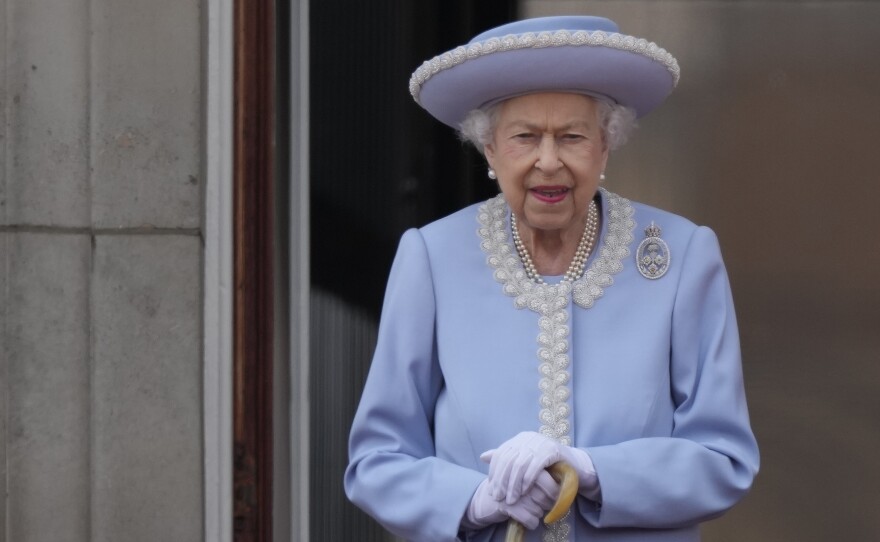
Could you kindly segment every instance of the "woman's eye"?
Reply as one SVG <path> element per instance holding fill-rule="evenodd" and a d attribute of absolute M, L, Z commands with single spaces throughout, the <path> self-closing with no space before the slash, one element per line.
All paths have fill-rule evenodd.
<path fill-rule="evenodd" d="M 514 135 L 514 139 L 521 140 L 529 140 L 534 138 L 534 134 L 528 133 L 520 133 Z"/>
<path fill-rule="evenodd" d="M 562 136 L 563 140 L 568 141 L 580 141 L 584 139 L 586 137 L 582 135 L 574 133 L 568 133 L 570 134 L 565 134 Z"/>

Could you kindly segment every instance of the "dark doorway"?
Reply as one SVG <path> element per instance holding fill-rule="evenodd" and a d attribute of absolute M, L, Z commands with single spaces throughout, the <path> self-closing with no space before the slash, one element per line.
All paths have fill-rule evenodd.
<path fill-rule="evenodd" d="M 313 540 L 366 541 L 390 539 L 380 527 L 345 500 L 341 481 L 347 461 L 347 435 L 371 358 L 385 283 L 399 238 L 405 229 L 422 225 L 497 192 L 495 185 L 485 177 L 485 166 L 478 154 L 458 141 L 452 130 L 429 117 L 408 95 L 409 75 L 425 60 L 462 44 L 481 30 L 515 19 L 516 1 L 510 0 L 379 1 L 325 0 L 310 5 L 311 225 L 311 504 L 311 534 Z"/>

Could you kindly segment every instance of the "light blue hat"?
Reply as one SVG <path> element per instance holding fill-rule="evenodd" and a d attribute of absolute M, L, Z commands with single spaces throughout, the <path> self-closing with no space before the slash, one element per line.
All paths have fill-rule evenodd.
<path fill-rule="evenodd" d="M 410 80 L 410 91 L 415 101 L 440 121 L 457 129 L 469 111 L 514 96 L 543 91 L 575 92 L 606 99 L 633 108 L 639 118 L 659 106 L 678 83 L 680 72 L 676 58 L 652 42 L 619 33 L 617 25 L 609 19 L 587 16 L 561 16 L 529 19 L 506 24 L 479 34 L 467 44 L 426 61 L 413 74 Z"/>

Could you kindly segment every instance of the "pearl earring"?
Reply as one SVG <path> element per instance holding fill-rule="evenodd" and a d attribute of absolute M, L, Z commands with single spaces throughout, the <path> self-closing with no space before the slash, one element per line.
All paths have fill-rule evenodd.
<path fill-rule="evenodd" d="M 492 168 L 488 168 L 487 174 L 489 178 L 494 180 L 498 178 L 497 177 L 495 170 Z"/>
<path fill-rule="evenodd" d="M 600 182 L 603 181 L 605 181 L 606 177 L 604 173 L 605 172 L 602 172 L 599 177 Z"/>

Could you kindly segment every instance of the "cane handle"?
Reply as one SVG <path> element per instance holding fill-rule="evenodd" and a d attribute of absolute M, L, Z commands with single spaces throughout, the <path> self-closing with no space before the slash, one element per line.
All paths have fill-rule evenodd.
<path fill-rule="evenodd" d="M 578 492 L 578 474 L 567 462 L 559 461 L 546 469 L 555 481 L 560 484 L 560 493 L 554 505 L 544 518 L 546 525 L 562 519 L 571 506 Z M 508 523 L 508 527 L 505 542 L 523 542 L 525 527 L 511 518 Z"/>

